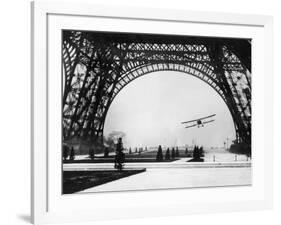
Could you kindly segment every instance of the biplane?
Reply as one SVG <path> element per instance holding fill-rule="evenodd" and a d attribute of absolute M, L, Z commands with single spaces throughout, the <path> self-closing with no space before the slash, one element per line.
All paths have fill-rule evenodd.
<path fill-rule="evenodd" d="M 217 114 L 213 114 L 211 115 L 197 119 L 192 120 L 188 121 L 182 122 L 182 124 L 193 124 L 186 127 L 184 128 L 189 128 L 197 126 L 198 128 L 203 127 L 204 127 L 205 124 L 210 123 L 215 121 L 214 119 L 206 120 L 206 119 L 214 117 Z"/>

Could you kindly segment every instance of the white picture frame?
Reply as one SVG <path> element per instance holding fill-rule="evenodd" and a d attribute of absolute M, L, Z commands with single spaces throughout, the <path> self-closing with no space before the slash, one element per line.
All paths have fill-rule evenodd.
<path fill-rule="evenodd" d="M 221 212 L 272 208 L 273 196 L 273 89 L 273 74 L 272 17 L 268 16 L 231 14 L 204 12 L 193 12 L 178 10 L 165 10 L 161 9 L 113 7 L 80 3 L 52 2 L 37 1 L 32 3 L 32 73 L 31 77 L 32 89 L 32 146 L 31 150 L 32 172 L 31 176 L 32 180 L 31 217 L 34 224 L 98 220 L 177 215 L 183 215 L 191 213 Z M 259 130 L 252 141 L 257 143 L 253 149 L 257 148 L 257 160 L 253 162 L 253 186 L 240 188 L 221 188 L 189 190 L 158 191 L 151 192 L 147 191 L 135 193 L 115 193 L 68 196 L 61 200 L 54 190 L 60 185 L 55 183 L 58 178 L 53 178 L 58 166 L 50 149 L 53 145 L 50 141 L 53 125 L 49 110 L 56 106 L 50 101 L 53 97 L 54 81 L 48 74 L 52 69 L 48 67 L 54 51 L 49 48 L 48 33 L 59 16 L 61 20 L 68 16 L 72 17 L 67 21 L 59 22 L 58 28 L 63 23 L 78 21 L 76 26 L 87 26 L 87 22 L 95 18 L 126 21 L 151 21 L 163 24 L 168 23 L 174 23 L 180 26 L 191 24 L 199 27 L 196 34 L 212 34 L 212 30 L 204 29 L 210 26 L 231 26 L 236 29 L 246 30 L 251 29 L 256 33 L 257 43 L 255 47 L 262 49 L 263 53 L 259 60 L 260 68 L 255 79 L 256 85 L 253 95 L 257 107 L 262 113 L 257 116 L 259 119 L 252 129 Z M 188 192 L 193 195 L 200 194 L 202 199 L 189 202 L 187 197 L 182 197 L 177 200 L 170 195 L 188 196 Z M 157 201 L 162 198 L 164 194 L 168 197 L 167 201 L 158 205 Z M 122 205 L 110 205 L 111 201 L 119 201 L 122 197 Z M 72 204 L 83 206 L 80 211 L 76 208 L 66 207 Z M 230 196 L 216 201 L 215 196 Z M 253 55 L 258 53 L 253 49 Z M 90 204 L 97 201 L 99 204 Z M 78 18 L 83 18 L 80 22 Z"/>

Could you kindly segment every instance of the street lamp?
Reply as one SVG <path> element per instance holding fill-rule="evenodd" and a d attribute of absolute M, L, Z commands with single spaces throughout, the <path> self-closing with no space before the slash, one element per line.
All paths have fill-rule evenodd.
<path fill-rule="evenodd" d="M 228 144 L 229 138 L 227 136 L 226 141 L 226 150 L 228 150 Z"/>

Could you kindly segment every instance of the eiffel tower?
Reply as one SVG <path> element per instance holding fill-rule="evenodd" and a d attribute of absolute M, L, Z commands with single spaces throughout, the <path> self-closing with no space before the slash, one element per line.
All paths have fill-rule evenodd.
<path fill-rule="evenodd" d="M 221 96 L 231 113 L 235 127 L 237 143 L 251 143 L 251 40 L 245 39 L 238 39 L 171 35 L 124 33 L 102 32 L 63 30 L 62 37 L 62 52 L 63 74 L 62 113 L 63 141 L 77 140 L 87 143 L 103 143 L 103 132 L 106 115 L 111 104 L 120 91 L 128 84 L 138 78 L 156 71 L 179 71 L 197 78 L 208 84 Z"/>

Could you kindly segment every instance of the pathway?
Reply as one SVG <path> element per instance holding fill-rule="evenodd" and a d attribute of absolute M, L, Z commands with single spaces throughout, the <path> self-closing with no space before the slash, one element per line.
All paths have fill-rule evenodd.
<path fill-rule="evenodd" d="M 153 189 L 182 188 L 209 187 L 221 186 L 246 185 L 251 185 L 251 167 L 244 167 L 240 168 L 238 167 L 236 168 L 172 168 L 168 169 L 162 168 L 155 168 L 147 169 L 147 171 L 142 173 L 124 178 L 111 182 L 91 188 L 87 189 L 81 192 L 117 191 Z"/>

